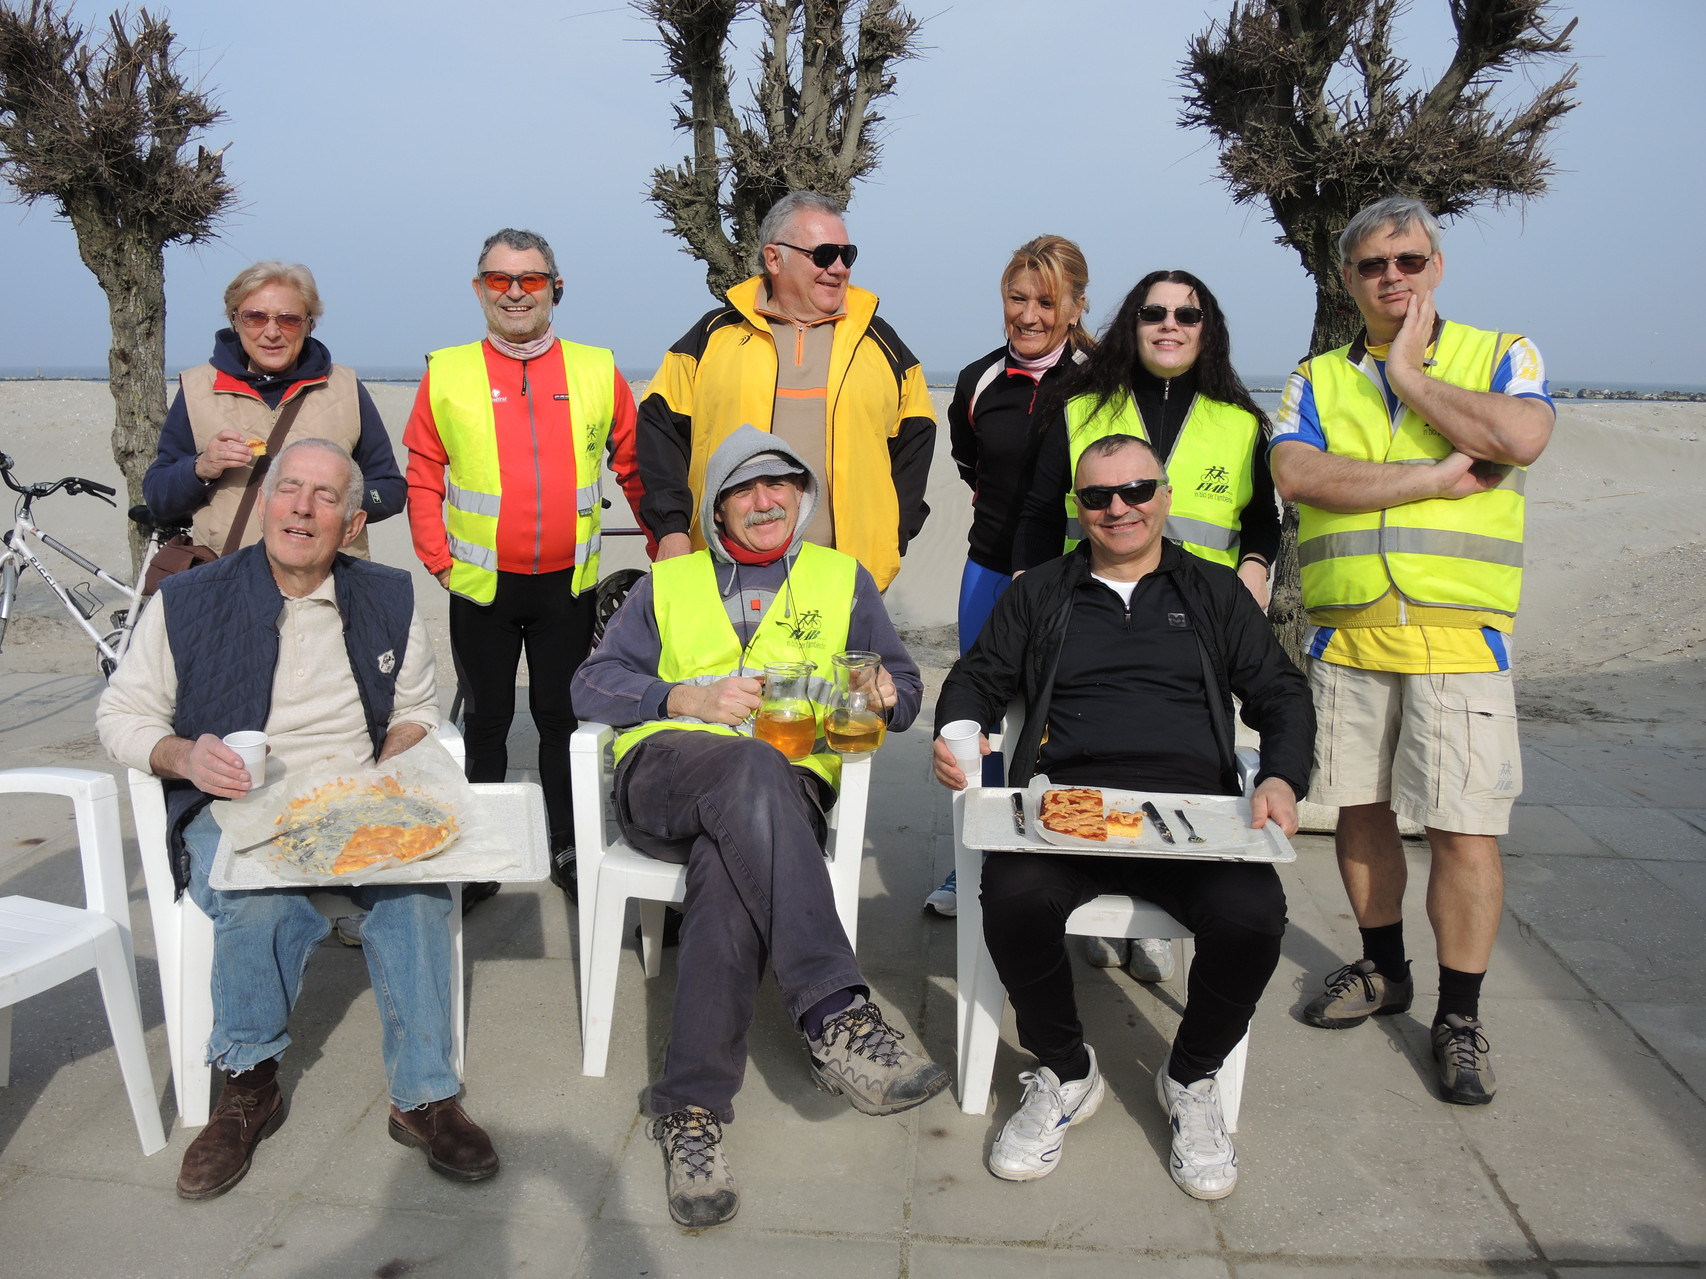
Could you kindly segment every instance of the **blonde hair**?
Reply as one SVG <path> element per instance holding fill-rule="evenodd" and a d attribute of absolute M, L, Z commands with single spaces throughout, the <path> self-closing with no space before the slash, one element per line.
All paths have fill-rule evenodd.
<path fill-rule="evenodd" d="M 1004 294 L 1019 274 L 1028 272 L 1036 275 L 1058 307 L 1063 299 L 1070 298 L 1079 306 L 1079 314 L 1068 330 L 1067 340 L 1075 349 L 1088 350 L 1095 348 L 1095 340 L 1082 322 L 1087 308 L 1086 290 L 1089 282 L 1088 266 L 1081 250 L 1074 242 L 1057 235 L 1041 235 L 1018 247 L 1001 276 L 1000 288 Z"/>
<path fill-rule="evenodd" d="M 238 273 L 223 291 L 226 317 L 234 323 L 238 307 L 245 297 L 268 283 L 283 283 L 295 288 L 302 296 L 310 328 L 324 312 L 314 277 L 306 266 L 277 260 L 265 260 L 253 264 Z"/>

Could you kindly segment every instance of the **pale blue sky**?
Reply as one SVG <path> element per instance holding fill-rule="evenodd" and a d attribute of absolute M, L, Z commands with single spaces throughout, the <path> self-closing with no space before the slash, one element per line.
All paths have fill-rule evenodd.
<path fill-rule="evenodd" d="M 640 19 L 614 0 L 472 6 L 427 0 L 409 7 L 302 0 L 283 8 L 181 0 L 169 12 L 188 54 L 229 114 L 206 142 L 236 141 L 226 160 L 243 204 L 215 244 L 168 253 L 168 366 L 173 370 L 205 359 L 225 282 L 252 259 L 303 260 L 318 276 L 328 309 L 318 334 L 353 367 L 415 367 L 426 350 L 475 338 L 482 326 L 468 283 L 481 239 L 502 224 L 533 227 L 554 242 L 568 283 L 558 333 L 614 348 L 621 365 L 641 377 L 710 301 L 701 274 L 642 197 L 651 167 L 683 156 L 687 140 L 671 131 L 673 87 L 655 82 L 662 58 Z M 1000 342 L 997 277 L 1012 247 L 1045 230 L 1077 238 L 1090 258 L 1092 311 L 1098 326 L 1140 274 L 1157 267 L 1190 268 L 1215 288 L 1232 321 L 1235 360 L 1247 376 L 1276 376 L 1304 352 L 1312 317 L 1312 286 L 1260 213 L 1234 208 L 1216 177 L 1210 139 L 1178 128 L 1177 66 L 1189 36 L 1229 10 L 1229 0 L 1164 5 L 1146 0 L 963 0 L 939 9 L 924 0 L 926 55 L 900 68 L 881 170 L 858 190 L 847 221 L 863 253 L 853 279 L 882 295 L 882 310 L 929 369 L 952 371 Z M 1706 383 L 1693 304 L 1706 295 L 1706 254 L 1691 217 L 1706 203 L 1698 119 L 1699 51 L 1706 39 L 1706 7 L 1697 0 L 1571 0 L 1583 105 L 1564 120 L 1553 149 L 1563 171 L 1544 200 L 1448 226 L 1441 309 L 1455 319 L 1530 334 L 1545 353 L 1554 385 Z M 105 365 L 105 299 L 77 257 L 73 236 L 46 205 L 0 208 L 0 368 Z M 1414 0 L 1402 47 L 1420 73 L 1434 73 L 1447 57 L 1445 0 Z M 77 11 L 98 23 L 107 6 L 83 5 Z"/>

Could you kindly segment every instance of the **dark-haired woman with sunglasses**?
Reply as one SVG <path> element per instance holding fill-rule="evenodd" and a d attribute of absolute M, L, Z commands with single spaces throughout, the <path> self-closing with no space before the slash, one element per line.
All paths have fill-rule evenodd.
<path fill-rule="evenodd" d="M 325 345 L 310 335 L 323 310 L 313 275 L 305 266 L 265 260 L 242 270 L 225 289 L 224 308 L 230 326 L 216 332 L 211 361 L 181 373 L 179 390 L 162 429 L 156 457 L 143 480 L 144 499 L 156 519 L 191 521 L 194 541 L 221 554 L 260 541 L 258 502 L 244 503 L 245 491 L 257 484 L 260 458 L 296 439 L 319 437 L 334 441 L 351 453 L 364 478 L 363 506 L 369 524 L 403 511 L 408 491 L 382 420 L 369 394 L 350 369 L 334 364 Z M 365 557 L 368 544 L 364 530 L 349 550 Z M 291 416 L 280 439 L 271 438 L 287 411 Z"/>
<path fill-rule="evenodd" d="M 1076 542 L 1077 506 L 1071 490 L 1078 457 L 1092 440 L 1116 433 L 1148 439 L 1164 459 L 1173 499 L 1165 534 L 1198 556 L 1233 568 L 1259 605 L 1267 607 L 1270 569 L 1280 541 L 1280 520 L 1264 444 L 1271 425 L 1231 365 L 1229 333 L 1219 304 L 1207 286 L 1188 271 L 1151 271 L 1129 292 L 1092 355 L 1060 384 L 1058 395 L 1065 409 L 1055 409 L 1020 519 L 1013 552 L 1021 571 L 1055 558 Z M 1088 962 L 1103 967 L 1125 966 L 1138 981 L 1164 981 L 1172 976 L 1175 964 L 1172 942 L 1162 939 L 1086 938 Z"/>
<path fill-rule="evenodd" d="M 1268 571 L 1280 541 L 1279 515 L 1265 451 L 1269 422 L 1231 366 L 1229 333 L 1213 293 L 1191 273 L 1174 270 L 1151 272 L 1127 295 L 1096 350 L 1058 385 L 1052 417 L 1020 519 L 1014 549 L 1015 567 L 1022 570 L 1046 561 L 1073 544 L 1077 511 L 1070 489 L 1077 458 L 1091 440 L 1116 433 L 1138 435 L 1152 443 L 1165 459 L 1174 499 L 1166 533 L 1198 556 L 1233 567 L 1259 604 L 1268 603 Z"/>

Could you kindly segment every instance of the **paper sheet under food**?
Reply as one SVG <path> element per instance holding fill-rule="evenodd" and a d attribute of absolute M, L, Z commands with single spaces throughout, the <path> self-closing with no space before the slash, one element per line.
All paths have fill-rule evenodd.
<path fill-rule="evenodd" d="M 287 786 L 281 782 L 258 788 L 241 800 L 218 802 L 212 807 L 223 834 L 214 876 L 232 888 L 260 888 L 293 885 L 347 886 L 370 883 L 399 883 L 497 879 L 516 872 L 523 858 L 499 824 L 485 819 L 485 806 L 466 781 L 460 766 L 434 737 L 430 737 L 381 765 L 354 767 L 330 762 L 297 775 Z M 267 840 L 293 823 L 292 804 L 322 788 L 345 789 L 352 783 L 355 790 L 372 795 L 387 792 L 420 799 L 420 811 L 442 810 L 457 828 L 457 837 L 441 852 L 401 863 L 390 858 L 340 876 L 302 868 L 275 843 L 266 843 L 246 854 L 234 855 L 231 850 Z M 326 822 L 326 842 L 341 848 L 351 822 Z M 357 813 L 367 817 L 383 810 L 369 803 Z"/>

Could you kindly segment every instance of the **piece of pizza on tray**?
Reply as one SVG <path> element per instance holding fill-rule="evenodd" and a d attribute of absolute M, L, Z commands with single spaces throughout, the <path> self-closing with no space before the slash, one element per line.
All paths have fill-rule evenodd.
<path fill-rule="evenodd" d="M 459 833 L 459 821 L 444 803 L 389 776 L 374 781 L 339 779 L 294 798 L 274 822 L 282 828 L 276 842 L 277 858 L 301 871 L 329 875 L 348 875 L 382 863 L 400 865 L 433 856 L 454 842 Z"/>
<path fill-rule="evenodd" d="M 1039 819 L 1044 827 L 1058 834 L 1094 841 L 1104 841 L 1111 835 L 1121 838 L 1135 838 L 1142 833 L 1143 813 L 1106 809 L 1103 792 L 1095 787 L 1049 789 L 1043 792 L 1039 806 Z"/>

